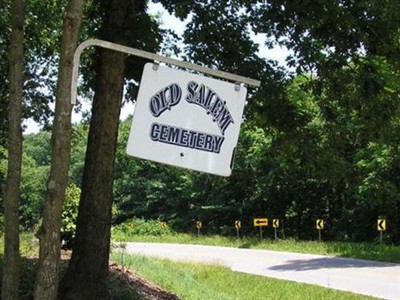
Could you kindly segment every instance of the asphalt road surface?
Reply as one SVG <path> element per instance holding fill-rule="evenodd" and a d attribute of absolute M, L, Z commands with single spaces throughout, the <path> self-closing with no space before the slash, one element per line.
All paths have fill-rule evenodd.
<path fill-rule="evenodd" d="M 125 251 L 130 254 L 135 254 L 153 257 L 170 259 L 175 261 L 198 262 L 223 265 L 235 271 L 288 280 L 312 284 L 386 299 L 400 299 L 400 264 L 385 263 L 363 260 L 326 256 L 251 249 L 242 249 L 210 246 L 154 243 L 127 243 Z"/>

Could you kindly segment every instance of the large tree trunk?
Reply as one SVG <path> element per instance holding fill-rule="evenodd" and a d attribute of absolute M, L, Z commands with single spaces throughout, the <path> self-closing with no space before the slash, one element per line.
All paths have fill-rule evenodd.
<path fill-rule="evenodd" d="M 8 167 L 4 199 L 5 233 L 3 274 L 1 299 L 18 299 L 20 267 L 19 240 L 19 206 L 21 175 L 22 147 L 21 113 L 22 103 L 23 80 L 24 60 L 24 47 L 23 49 L 24 37 L 25 9 L 26 5 L 25 0 L 14 0 L 12 16 L 12 30 L 10 47 L 9 52 L 9 77 L 10 87 L 9 108 L 8 119 L 9 117 L 8 150 Z"/>
<path fill-rule="evenodd" d="M 65 299 L 108 299 L 108 264 L 109 260 L 113 175 L 113 170 L 116 147 L 119 115 L 123 89 L 124 67 L 124 55 L 108 50 L 102 50 L 100 55 L 102 63 L 98 77 L 92 111 L 92 118 L 90 126 L 89 139 L 84 171 L 80 204 L 77 224 L 76 239 L 71 260 L 63 285 L 65 293 Z"/>
<path fill-rule="evenodd" d="M 52 155 L 50 175 L 48 183 L 43 213 L 43 223 L 41 228 L 38 233 L 40 241 L 39 264 L 38 268 L 34 294 L 35 299 L 39 300 L 46 299 L 57 299 L 59 278 L 58 274 L 60 254 L 60 239 L 61 217 L 67 183 L 70 158 L 71 116 L 72 107 L 70 97 L 71 93 L 70 89 L 72 74 L 74 52 L 77 46 L 79 35 L 79 30 L 83 12 L 84 0 L 69 0 L 64 19 L 58 82 L 57 84 L 55 117 L 52 132 Z"/>
<path fill-rule="evenodd" d="M 126 55 L 110 50 L 101 49 L 100 54 L 92 112 L 82 186 L 82 190 L 77 223 L 76 240 L 73 248 L 73 252 L 67 273 L 63 281 L 62 288 L 63 299 L 109 299 L 108 280 L 108 269 L 110 246 L 110 238 L 114 164 L 117 140 L 120 109 L 123 92 L 125 61 Z M 120 1 L 110 0 L 104 6 L 109 8 L 106 12 L 106 18 L 103 25 L 101 38 L 112 42 L 121 43 L 125 37 L 126 19 L 133 13 L 131 0 Z"/>

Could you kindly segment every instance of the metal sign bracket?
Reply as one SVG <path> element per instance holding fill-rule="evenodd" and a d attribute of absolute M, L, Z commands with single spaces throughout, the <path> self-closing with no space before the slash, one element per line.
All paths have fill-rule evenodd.
<path fill-rule="evenodd" d="M 81 52 L 89 46 L 96 46 L 121 52 L 155 61 L 156 62 L 162 62 L 178 66 L 184 68 L 189 69 L 213 76 L 226 79 L 237 83 L 238 82 L 256 87 L 260 87 L 261 81 L 225 72 L 208 68 L 202 66 L 179 60 L 136 49 L 105 41 L 97 39 L 89 39 L 79 45 L 74 54 L 73 70 L 72 74 L 71 91 L 71 104 L 76 104 L 77 92 L 77 84 Z"/>

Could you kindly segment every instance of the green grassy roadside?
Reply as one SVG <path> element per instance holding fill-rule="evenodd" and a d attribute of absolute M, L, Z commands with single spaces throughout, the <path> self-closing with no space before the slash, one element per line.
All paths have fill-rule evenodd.
<path fill-rule="evenodd" d="M 160 286 L 166 290 L 176 294 L 184 299 L 309 299 L 370 299 L 364 296 L 327 289 L 321 287 L 233 272 L 223 267 L 206 265 L 177 263 L 165 260 L 149 259 L 144 257 L 124 255 L 122 261 L 120 253 L 112 253 L 112 259 L 120 263 Z M 125 235 L 119 234 L 119 238 L 113 240 L 127 240 L 132 241 L 182 243 L 226 246 L 242 248 L 268 249 L 272 250 L 323 254 L 363 258 L 387 261 L 400 262 L 400 246 L 383 245 L 382 250 L 379 245 L 374 244 L 336 243 L 313 242 L 289 240 L 277 240 L 237 239 L 218 236 L 195 236 L 180 234 L 169 234 L 153 236 L 147 235 Z M 34 272 L 36 268 L 38 248 L 38 243 L 32 234 L 21 234 L 21 252 L 24 257 L 22 261 L 23 266 L 21 299 L 30 299 L 34 280 Z M 114 299 L 137 299 L 127 295 L 130 291 L 125 291 L 119 296 L 115 295 Z M 3 249 L 3 238 L 0 238 L 0 254 Z M 120 292 L 118 287 L 113 291 Z M 118 282 L 114 285 L 118 286 Z"/>
<path fill-rule="evenodd" d="M 377 243 L 361 243 L 339 242 L 298 241 L 291 239 L 283 239 L 273 240 L 265 239 L 261 241 L 256 238 L 244 238 L 238 239 L 219 236 L 199 236 L 184 234 L 171 234 L 171 233 L 156 235 L 137 235 L 129 233 L 118 232 L 114 232 L 113 237 L 113 241 L 148 242 L 191 244 L 196 244 L 222 246 L 241 248 L 264 249 L 268 250 L 292 252 L 325 255 L 356 258 L 380 261 L 400 263 L 400 246 L 392 245 L 383 245 L 381 246 Z"/>
<path fill-rule="evenodd" d="M 130 256 L 118 254 L 113 254 L 113 258 L 144 277 L 184 299 L 263 299 L 373 299 L 366 296 L 333 290 L 317 286 L 257 276 L 234 272 L 224 267 L 195 264 L 179 263 L 158 259 L 151 259 L 139 256 Z M 319 242 L 315 241 L 297 241 L 292 239 L 284 240 L 263 240 L 247 238 L 238 239 L 219 236 L 198 236 L 168 232 L 160 232 L 156 235 L 141 234 L 132 234 L 132 231 L 122 232 L 114 231 L 113 240 L 120 241 L 150 242 L 209 245 L 259 249 L 328 255 L 394 262 L 400 263 L 400 246 L 383 245 L 368 243 Z"/>
<path fill-rule="evenodd" d="M 211 300 L 274 299 L 336 299 L 375 299 L 370 297 L 358 295 L 347 292 L 338 291 L 317 286 L 263 277 L 230 271 L 229 269 L 218 266 L 172 262 L 167 260 L 155 259 L 151 259 L 140 256 L 125 256 L 123 258 L 123 262 L 125 266 L 151 281 L 156 283 L 162 288 L 167 290 L 186 300 Z M 122 264 L 121 255 L 116 253 L 111 257 Z"/>

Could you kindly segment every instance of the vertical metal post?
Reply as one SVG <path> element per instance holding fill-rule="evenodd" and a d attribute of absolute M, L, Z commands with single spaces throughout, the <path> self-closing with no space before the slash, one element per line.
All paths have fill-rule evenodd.
<path fill-rule="evenodd" d="M 278 228 L 274 227 L 274 239 L 277 240 L 277 229 Z"/>
<path fill-rule="evenodd" d="M 199 238 L 200 234 L 200 228 L 197 228 L 197 235 Z"/>
<path fill-rule="evenodd" d="M 260 228 L 260 241 L 262 238 L 262 232 L 263 234 L 262 230 L 262 226 L 258 227 Z"/>
<path fill-rule="evenodd" d="M 380 231 L 380 244 L 382 250 L 383 240 L 383 231 Z"/>
<path fill-rule="evenodd" d="M 240 229 L 238 228 L 236 228 L 237 234 L 237 239 L 240 239 Z"/>
<path fill-rule="evenodd" d="M 318 229 L 319 242 L 321 242 L 321 229 Z"/>

